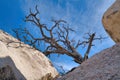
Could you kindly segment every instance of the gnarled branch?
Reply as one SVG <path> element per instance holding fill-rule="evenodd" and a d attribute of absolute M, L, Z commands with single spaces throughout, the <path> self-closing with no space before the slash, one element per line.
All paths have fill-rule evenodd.
<path fill-rule="evenodd" d="M 87 59 L 88 59 L 88 56 L 90 52 L 90 50 L 93 44 L 91 43 L 95 40 L 103 39 L 101 38 L 95 38 L 95 33 L 89 34 L 88 34 L 89 36 L 86 41 L 80 41 L 79 39 L 77 43 L 75 43 L 73 39 L 72 41 L 70 38 L 70 32 L 74 32 L 75 31 L 71 28 L 69 26 L 66 21 L 62 20 L 52 20 L 52 22 L 54 22 L 53 26 L 49 27 L 44 24 L 41 23 L 39 18 L 38 17 L 39 12 L 37 8 L 37 5 L 36 8 L 36 12 L 32 12 L 30 9 L 30 14 L 27 16 L 26 17 L 25 21 L 28 22 L 35 24 L 35 26 L 33 26 L 39 28 L 40 33 L 38 33 L 42 36 L 38 38 L 33 37 L 35 36 L 33 35 L 26 29 L 22 29 L 22 33 L 26 34 L 26 36 L 23 36 L 23 39 L 27 42 L 31 44 L 29 45 L 34 45 L 41 41 L 42 41 L 47 44 L 47 46 L 45 50 L 43 52 L 46 56 L 54 53 L 55 54 L 65 54 L 73 58 L 75 62 L 79 63 L 80 64 Z M 87 50 L 85 54 L 84 53 L 84 57 L 83 58 L 79 52 L 78 54 L 77 48 L 81 45 L 85 45 L 88 44 Z M 16 35 L 18 39 L 20 38 L 18 34 L 18 31 L 15 31 Z M 47 34 L 44 33 L 47 31 Z M 36 45 L 35 48 L 37 47 Z M 27 38 L 28 37 L 30 38 Z M 74 44 L 76 45 L 73 45 Z"/>

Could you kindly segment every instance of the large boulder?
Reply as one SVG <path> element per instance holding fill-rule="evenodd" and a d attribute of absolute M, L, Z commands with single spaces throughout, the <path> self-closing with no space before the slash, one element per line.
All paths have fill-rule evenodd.
<path fill-rule="evenodd" d="M 0 80 L 41 80 L 41 79 L 49 74 L 49 76 L 54 78 L 54 76 L 55 78 L 58 74 L 56 70 L 53 66 L 49 59 L 40 52 L 31 47 L 30 46 L 23 43 L 14 38 L 8 34 L 0 30 Z"/>
<path fill-rule="evenodd" d="M 105 30 L 108 32 L 112 39 L 116 42 L 120 42 L 120 0 L 116 0 L 116 1 L 105 13 L 102 20 Z"/>
<path fill-rule="evenodd" d="M 95 55 L 89 59 L 84 62 L 78 67 L 71 72 L 70 72 L 62 77 L 56 80 L 120 80 L 120 43 L 118 43 L 112 47 L 101 52 Z"/>

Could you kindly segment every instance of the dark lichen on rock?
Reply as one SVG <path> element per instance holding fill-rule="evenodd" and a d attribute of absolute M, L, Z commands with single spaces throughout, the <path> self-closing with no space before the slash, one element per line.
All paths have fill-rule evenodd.
<path fill-rule="evenodd" d="M 5 66 L 0 68 L 0 80 L 17 80 L 15 77 L 14 72 L 13 72 L 11 67 L 7 65 Z"/>

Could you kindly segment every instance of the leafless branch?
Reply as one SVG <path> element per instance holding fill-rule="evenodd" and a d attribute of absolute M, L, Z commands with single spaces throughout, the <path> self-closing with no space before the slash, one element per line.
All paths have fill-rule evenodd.
<path fill-rule="evenodd" d="M 44 49 L 46 50 L 42 52 L 47 56 L 51 54 L 65 54 L 73 58 L 75 62 L 79 63 L 80 64 L 87 59 L 88 59 L 88 56 L 90 52 L 91 48 L 93 44 L 92 44 L 94 40 L 101 40 L 101 37 L 97 38 L 95 38 L 95 33 L 90 34 L 89 32 L 88 35 L 88 36 L 85 41 L 82 41 L 78 40 L 77 43 L 73 40 L 70 40 L 70 33 L 75 31 L 71 28 L 70 28 L 66 21 L 62 20 L 52 20 L 53 24 L 54 22 L 53 26 L 49 27 L 44 24 L 41 23 L 39 18 L 38 16 L 39 12 L 37 8 L 37 5 L 36 8 L 36 12 L 32 12 L 30 9 L 30 13 L 27 17 L 26 15 L 25 21 L 28 22 L 33 23 L 35 28 L 36 26 L 39 29 L 41 37 L 37 38 L 33 35 L 26 29 L 22 29 L 20 33 L 24 34 L 27 34 L 23 36 L 21 35 L 19 35 L 18 31 L 20 30 L 19 28 L 17 32 L 15 29 L 14 31 L 17 37 L 17 38 L 21 40 L 21 37 L 19 36 L 22 36 L 22 38 L 23 40 L 31 45 L 34 45 L 36 49 L 37 46 L 36 45 L 37 43 L 42 41 L 46 43 L 47 45 L 46 49 Z M 79 52 L 78 54 L 77 48 L 81 45 L 88 45 L 86 52 L 84 55 L 84 56 L 83 58 Z M 47 31 L 47 34 L 44 33 Z"/>

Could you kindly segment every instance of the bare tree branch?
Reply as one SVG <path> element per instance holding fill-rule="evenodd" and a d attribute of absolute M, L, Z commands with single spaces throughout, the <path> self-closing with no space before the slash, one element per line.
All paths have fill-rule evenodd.
<path fill-rule="evenodd" d="M 95 33 L 91 34 L 93 35 L 89 35 L 90 37 L 88 42 L 89 42 L 87 50 L 85 54 L 84 55 L 84 60 L 87 60 L 88 59 L 88 55 L 92 46 L 92 43 L 94 39 L 95 35 Z"/>
<path fill-rule="evenodd" d="M 66 21 L 62 20 L 52 20 L 53 24 L 54 22 L 53 26 L 49 27 L 44 24 L 41 23 L 39 18 L 38 16 L 39 12 L 37 8 L 37 5 L 36 8 L 36 12 L 32 12 L 30 9 L 30 13 L 27 17 L 26 15 L 25 21 L 28 22 L 32 23 L 36 26 L 33 27 L 37 27 L 39 29 L 41 37 L 37 38 L 33 35 L 26 29 L 21 29 L 21 30 L 20 34 L 21 33 L 25 34 L 23 35 L 19 35 L 19 31 L 20 29 L 16 30 L 14 30 L 15 33 L 18 39 L 21 40 L 21 37 L 19 36 L 22 36 L 22 39 L 26 42 L 27 42 L 31 45 L 33 46 L 33 44 L 36 49 L 38 45 L 37 44 L 42 41 L 46 44 L 47 44 L 47 46 L 45 50 L 42 52 L 47 56 L 51 54 L 65 54 L 73 58 L 75 62 L 79 63 L 80 64 L 84 61 L 88 59 L 88 56 L 90 52 L 91 48 L 93 44 L 92 44 L 94 40 L 101 40 L 102 38 L 103 37 L 95 38 L 95 33 L 90 34 L 89 32 L 88 34 L 88 38 L 84 38 L 88 40 L 84 41 L 82 41 L 78 40 L 76 44 L 75 40 L 71 40 L 70 37 L 70 33 L 75 31 L 71 28 L 70 28 Z M 81 45 L 88 45 L 86 52 L 84 55 L 84 56 L 83 58 L 79 52 L 78 54 L 77 48 Z M 47 34 L 45 33 L 47 30 Z"/>

